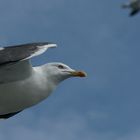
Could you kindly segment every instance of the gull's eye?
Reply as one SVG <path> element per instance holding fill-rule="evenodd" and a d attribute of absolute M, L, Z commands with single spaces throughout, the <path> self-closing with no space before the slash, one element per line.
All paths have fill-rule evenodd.
<path fill-rule="evenodd" d="M 59 70 L 60 69 L 64 69 L 64 66 L 62 65 L 58 65 Z"/>

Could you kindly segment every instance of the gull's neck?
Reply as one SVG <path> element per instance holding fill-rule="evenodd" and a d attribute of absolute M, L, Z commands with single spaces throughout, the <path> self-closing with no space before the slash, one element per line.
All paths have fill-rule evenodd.
<path fill-rule="evenodd" d="M 40 90 L 40 94 L 42 94 L 42 98 L 47 98 L 55 89 L 57 85 L 57 83 L 55 83 L 48 75 L 47 77 L 47 73 L 45 69 L 43 68 L 45 67 L 39 66 L 33 68 L 35 73 L 34 76 L 35 74 L 35 80 L 36 78 L 39 79 L 35 81 L 37 81 L 37 84 L 40 88 L 41 86 Z"/>

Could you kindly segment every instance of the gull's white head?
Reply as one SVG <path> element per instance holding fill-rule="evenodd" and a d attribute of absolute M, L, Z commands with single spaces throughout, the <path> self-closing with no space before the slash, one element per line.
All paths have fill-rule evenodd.
<path fill-rule="evenodd" d="M 66 65 L 62 63 L 56 62 L 52 63 L 49 63 L 44 66 L 46 67 L 44 67 L 46 72 L 47 78 L 52 79 L 54 83 L 55 82 L 57 84 L 66 79 L 72 77 L 86 77 L 87 74 L 85 72 L 81 71 L 77 70 L 79 71 L 73 69 Z"/>

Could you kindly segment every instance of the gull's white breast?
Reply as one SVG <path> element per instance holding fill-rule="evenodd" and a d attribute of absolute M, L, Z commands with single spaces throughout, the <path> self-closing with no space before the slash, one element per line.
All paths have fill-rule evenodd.
<path fill-rule="evenodd" d="M 16 112 L 24 109 L 34 105 L 38 103 L 44 99 L 48 97 L 54 88 L 54 85 L 48 81 L 41 71 L 34 69 L 33 72 L 33 74 L 28 78 L 22 81 L 13 82 L 2 84 L 0 84 L 0 114 L 5 114 L 13 112 Z"/>

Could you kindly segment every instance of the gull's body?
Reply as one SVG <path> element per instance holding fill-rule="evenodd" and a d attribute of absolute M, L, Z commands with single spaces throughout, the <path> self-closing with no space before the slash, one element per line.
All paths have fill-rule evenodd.
<path fill-rule="evenodd" d="M 32 73 L 29 77 L 23 80 L 20 80 L 13 82 L 2 84 L 0 84 L 0 114 L 7 114 L 7 113 L 19 111 L 36 104 L 45 98 L 47 98 L 51 92 L 56 86 L 55 84 L 51 83 L 47 79 L 44 75 L 43 71 L 39 68 L 37 67 L 33 67 L 35 68 L 31 69 Z M 10 111 L 10 112 L 8 111 L 9 109 Z M 49 84 L 50 86 L 47 85 Z M 36 70 L 37 69 L 39 70 Z"/>
<path fill-rule="evenodd" d="M 123 8 L 130 8 L 131 9 L 130 16 L 133 16 L 139 12 L 140 12 L 140 0 L 131 0 L 130 2 L 122 5 Z"/>
<path fill-rule="evenodd" d="M 8 118 L 16 114 L 25 109 L 34 105 L 47 98 L 61 81 L 73 76 L 77 76 L 84 77 L 85 73 L 78 71 L 76 71 L 72 69 L 66 65 L 61 63 L 49 63 L 41 66 L 33 67 L 32 66 L 29 60 L 31 58 L 44 52 L 50 47 L 56 47 L 56 45 L 55 44 L 43 43 L 36 43 L 32 44 L 27 44 L 19 46 L 14 47 L 2 48 L 0 51 L 0 118 Z"/>

